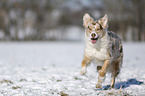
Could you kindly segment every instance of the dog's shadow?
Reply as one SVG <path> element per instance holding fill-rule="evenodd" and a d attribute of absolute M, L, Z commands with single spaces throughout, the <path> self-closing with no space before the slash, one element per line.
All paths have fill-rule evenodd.
<path fill-rule="evenodd" d="M 136 80 L 135 78 L 131 78 L 133 79 L 128 79 L 127 81 L 115 83 L 114 89 L 115 88 L 116 89 L 120 89 L 120 88 L 124 89 L 130 86 L 131 85 L 140 85 L 144 83 L 144 82 Z M 106 85 L 108 86 L 102 86 L 102 88 L 98 89 L 95 90 L 106 90 L 110 89 L 110 85 Z"/>

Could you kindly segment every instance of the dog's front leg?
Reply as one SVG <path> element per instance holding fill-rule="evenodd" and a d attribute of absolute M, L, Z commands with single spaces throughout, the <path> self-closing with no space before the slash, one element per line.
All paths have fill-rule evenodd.
<path fill-rule="evenodd" d="M 102 82 L 104 82 L 106 73 L 109 67 L 109 60 L 105 60 L 104 64 L 100 71 L 99 70 L 98 83 L 96 84 L 96 88 L 102 88 Z"/>
<path fill-rule="evenodd" d="M 81 64 L 81 73 L 79 74 L 84 75 L 86 73 L 86 69 L 89 64 L 90 66 L 91 60 L 91 59 L 85 56 Z"/>

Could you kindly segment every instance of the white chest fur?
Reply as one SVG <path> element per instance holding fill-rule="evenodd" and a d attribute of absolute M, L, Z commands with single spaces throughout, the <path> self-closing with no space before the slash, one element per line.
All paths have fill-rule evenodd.
<path fill-rule="evenodd" d="M 106 53 L 101 51 L 102 50 L 98 50 L 95 48 L 91 48 L 93 47 L 86 46 L 85 51 L 85 55 L 92 60 L 93 63 L 98 66 L 102 66 L 104 62 L 105 58 L 104 54 Z"/>
<path fill-rule="evenodd" d="M 86 41 L 85 52 L 85 56 L 86 56 L 91 59 L 92 59 L 93 63 L 98 65 L 102 66 L 105 60 L 109 59 L 108 53 L 108 49 L 109 41 L 107 37 L 107 35 L 105 35 L 105 36 L 97 41 L 96 44 L 92 44 L 89 39 L 90 38 L 86 37 L 87 41 L 86 39 L 87 43 Z"/>

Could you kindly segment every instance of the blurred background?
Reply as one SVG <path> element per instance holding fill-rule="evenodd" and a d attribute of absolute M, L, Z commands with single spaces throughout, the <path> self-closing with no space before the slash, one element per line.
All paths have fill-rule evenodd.
<path fill-rule="evenodd" d="M 119 35 L 124 41 L 145 41 L 145 7 L 145 0 L 0 0 L 0 41 L 55 41 L 82 41 L 84 36 L 84 29 L 82 25 L 82 18 L 85 13 L 89 13 L 92 17 L 98 19 L 104 15 L 104 14 L 108 14 L 109 20 L 109 30 L 113 31 Z"/>

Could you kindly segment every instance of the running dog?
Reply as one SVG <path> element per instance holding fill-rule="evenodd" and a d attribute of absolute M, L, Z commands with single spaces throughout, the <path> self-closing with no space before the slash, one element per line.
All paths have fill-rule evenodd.
<path fill-rule="evenodd" d="M 96 65 L 97 69 L 97 70 L 99 73 L 98 79 L 98 83 L 96 84 L 96 88 L 102 88 L 102 82 L 104 82 L 106 73 L 109 72 L 111 73 L 111 78 L 112 76 L 111 83 L 111 88 L 114 88 L 115 80 L 115 79 L 119 73 L 122 65 L 123 59 L 123 52 L 122 41 L 116 34 L 112 32 L 107 30 L 108 26 L 108 16 L 106 15 L 100 19 L 98 20 L 94 20 L 87 12 L 83 17 L 83 25 L 85 28 L 85 41 L 86 43 L 84 51 L 84 55 L 83 60 L 81 64 L 81 72 L 80 74 L 82 75 L 86 73 L 86 69 L 91 63 L 92 62 Z"/>

